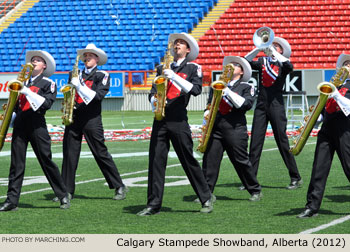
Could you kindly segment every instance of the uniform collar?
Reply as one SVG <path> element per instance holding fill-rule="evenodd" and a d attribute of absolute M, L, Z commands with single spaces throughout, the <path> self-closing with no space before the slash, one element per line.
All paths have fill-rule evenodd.
<path fill-rule="evenodd" d="M 36 79 L 38 79 L 38 77 L 39 77 L 43 74 L 40 74 L 34 77 L 32 75 L 31 78 L 27 81 L 26 85 L 29 85 L 30 82 L 30 85 L 34 85 L 33 84 Z"/>
<path fill-rule="evenodd" d="M 85 67 L 84 69 L 84 73 L 88 74 L 87 75 L 91 73 L 96 67 L 95 65 L 95 67 L 88 69 Z"/>
<path fill-rule="evenodd" d="M 234 86 L 239 80 L 233 80 L 229 82 L 228 85 L 230 87 Z"/>
<path fill-rule="evenodd" d="M 179 59 L 178 61 L 173 63 L 175 68 L 176 67 L 177 67 L 181 65 L 181 63 L 187 58 L 181 58 L 183 59 Z"/>

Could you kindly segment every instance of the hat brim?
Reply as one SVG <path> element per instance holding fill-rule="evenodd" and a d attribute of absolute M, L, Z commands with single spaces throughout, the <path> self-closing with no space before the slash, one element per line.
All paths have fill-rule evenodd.
<path fill-rule="evenodd" d="M 189 61 L 193 61 L 198 57 L 199 51 L 199 47 L 197 41 L 190 35 L 186 33 L 173 33 L 175 34 L 170 34 L 169 37 L 168 42 L 174 42 L 176 41 L 174 40 L 181 39 L 185 40 L 188 44 L 190 48 L 190 52 L 188 54 L 186 58 Z M 174 53 L 172 49 L 171 52 L 174 57 Z"/>
<path fill-rule="evenodd" d="M 345 61 L 350 61 L 350 55 L 348 54 L 343 54 L 343 53 L 339 55 L 336 65 L 337 70 L 338 69 L 342 68 Z"/>
<path fill-rule="evenodd" d="M 46 63 L 46 68 L 43 72 L 43 75 L 47 77 L 49 77 L 55 73 L 56 67 L 56 63 L 52 55 L 49 53 L 45 51 L 39 50 L 32 50 L 26 52 L 25 63 L 30 63 L 32 58 L 35 56 L 38 56 L 44 59 Z"/>
<path fill-rule="evenodd" d="M 248 61 L 245 59 L 241 57 L 237 56 L 225 56 L 223 62 L 223 66 L 225 66 L 228 64 L 233 62 L 241 65 L 243 69 L 243 76 L 241 77 L 241 81 L 244 82 L 248 82 L 251 77 L 252 73 L 252 70 L 250 65 Z"/>
<path fill-rule="evenodd" d="M 108 59 L 107 54 L 101 49 L 97 48 L 93 48 L 91 49 L 83 49 L 77 50 L 78 55 L 80 55 L 80 59 L 84 62 L 85 60 L 84 53 L 92 53 L 98 56 L 99 60 L 97 64 L 98 65 L 102 65 L 106 64 L 106 63 Z"/>
<path fill-rule="evenodd" d="M 291 47 L 287 40 L 284 39 L 280 37 L 275 37 L 273 41 L 273 42 L 277 43 L 281 46 L 283 50 L 283 54 L 282 55 L 287 58 L 290 58 L 291 54 Z"/>

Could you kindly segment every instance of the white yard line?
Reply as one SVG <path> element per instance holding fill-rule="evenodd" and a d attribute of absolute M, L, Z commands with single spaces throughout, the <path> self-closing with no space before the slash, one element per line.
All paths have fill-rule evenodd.
<path fill-rule="evenodd" d="M 23 195 L 35 193 L 45 191 L 52 190 L 51 186 L 46 188 L 44 188 L 36 190 L 24 192 L 21 192 L 21 196 Z M 76 182 L 76 185 L 90 183 L 90 182 L 94 182 L 98 181 L 105 180 L 105 178 L 95 178 L 97 179 L 93 179 L 84 181 Z M 139 171 L 133 172 L 122 174 L 121 173 L 121 177 L 138 174 L 143 173 L 145 173 L 149 171 L 147 170 L 143 170 Z M 181 164 L 175 164 L 173 165 L 168 165 L 167 168 L 173 168 L 171 167 L 181 166 Z M 0 196 L 0 199 L 6 198 L 8 196 L 6 195 L 2 196 Z"/>

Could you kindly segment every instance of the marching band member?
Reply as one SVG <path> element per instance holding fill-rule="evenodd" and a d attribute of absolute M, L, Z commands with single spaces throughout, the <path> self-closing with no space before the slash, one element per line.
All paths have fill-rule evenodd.
<path fill-rule="evenodd" d="M 304 211 L 297 217 L 302 218 L 307 218 L 316 216 L 320 208 L 332 162 L 335 151 L 337 154 L 347 179 L 350 181 L 350 122 L 349 118 L 350 112 L 350 79 L 347 79 L 345 83 L 337 87 L 334 93 L 330 94 L 325 107 L 323 123 L 317 137 L 317 140 L 311 177 L 307 195 L 307 202 Z M 350 68 L 350 54 L 342 54 L 338 57 L 337 64 L 337 68 L 339 69 L 344 66 Z"/>
<path fill-rule="evenodd" d="M 56 83 L 48 78 L 55 72 L 56 64 L 54 58 L 47 51 L 27 51 L 25 61 L 32 63 L 34 67 L 31 78 L 25 82 L 18 101 L 14 110 L 16 114 L 13 123 L 13 130 L 11 146 L 11 162 L 7 198 L 4 204 L 0 207 L 0 211 L 6 211 L 17 210 L 19 200 L 24 177 L 26 156 L 28 143 L 29 141 L 45 175 L 55 194 L 60 202 L 60 209 L 69 209 L 70 203 L 65 186 L 57 166 L 52 160 L 51 141 L 47 128 L 45 117 L 46 110 L 50 109 L 56 98 L 57 91 L 56 87 Z"/>
<path fill-rule="evenodd" d="M 104 65 L 107 61 L 107 55 L 102 49 L 98 48 L 93 44 L 88 44 L 85 49 L 81 49 L 77 51 L 85 65 L 84 70 L 79 72 L 79 77 L 72 78 L 70 74 L 68 83 L 72 83 L 76 88 L 77 92 L 75 100 L 75 108 L 73 114 L 73 123 L 65 128 L 63 144 L 63 153 L 62 176 L 65 183 L 70 197 L 73 197 L 75 190 L 75 177 L 79 159 L 81 148 L 82 137 L 84 136 L 93 155 L 110 188 L 116 190 L 113 199 L 118 200 L 125 199 L 128 189 L 123 183 L 112 157 L 108 151 L 107 147 L 104 142 L 104 133 L 101 114 L 102 106 L 102 100 L 109 91 L 110 83 L 110 77 L 108 73 L 104 71 L 98 70 L 97 65 Z"/>
<path fill-rule="evenodd" d="M 289 143 L 286 131 L 287 120 L 285 110 L 282 92 L 283 87 L 285 83 L 286 76 L 293 71 L 293 66 L 289 59 L 291 52 L 291 45 L 284 39 L 279 37 L 275 37 L 271 46 L 264 50 L 268 57 L 259 57 L 257 61 L 253 61 L 254 57 L 259 53 L 260 49 L 256 48 L 245 56 L 250 63 L 253 70 L 259 70 L 258 97 L 253 119 L 249 154 L 251 163 L 256 174 L 257 174 L 260 159 L 262 151 L 268 123 L 270 122 L 276 143 L 283 160 L 288 170 L 291 181 L 286 189 L 296 189 L 300 187 L 302 182 L 294 157 L 289 151 Z"/>
<path fill-rule="evenodd" d="M 164 74 L 168 79 L 167 103 L 165 109 L 165 118 L 159 121 L 155 119 L 153 123 L 149 151 L 148 195 L 147 200 L 147 207 L 137 214 L 143 216 L 158 214 L 161 208 L 164 188 L 166 164 L 171 141 L 173 146 L 187 176 L 202 205 L 201 213 L 210 213 L 213 209 L 213 204 L 211 194 L 198 161 L 193 157 L 193 142 L 191 136 L 191 131 L 188 123 L 187 112 L 186 108 L 191 95 L 198 96 L 202 90 L 202 75 L 201 66 L 191 62 L 198 56 L 199 48 L 195 39 L 191 36 L 185 33 L 176 33 L 169 36 L 169 42 L 174 41 L 173 51 L 174 61 L 171 65 L 171 69 L 165 69 Z M 154 106 L 154 96 L 157 92 L 155 84 L 153 84 L 149 98 L 152 106 Z M 162 74 L 162 66 L 157 67 L 157 75 Z"/>
<path fill-rule="evenodd" d="M 255 92 L 254 87 L 247 83 L 251 76 L 252 71 L 249 62 L 243 58 L 235 56 L 225 56 L 223 63 L 224 66 L 230 63 L 234 64 L 234 73 L 227 87 L 223 90 L 223 94 L 215 120 L 210 138 L 205 152 L 203 158 L 203 172 L 207 180 L 211 192 L 213 192 L 218 178 L 221 163 L 223 156 L 223 152 L 226 151 L 242 183 L 251 195 L 250 201 L 258 201 L 262 198 L 261 187 L 257 180 L 256 175 L 252 169 L 247 150 L 248 146 L 248 142 L 247 123 L 245 115 L 246 111 L 252 108 L 254 100 Z M 213 98 L 213 91 L 212 87 L 209 94 L 208 103 L 209 105 Z M 209 112 L 208 109 L 205 114 Z"/>

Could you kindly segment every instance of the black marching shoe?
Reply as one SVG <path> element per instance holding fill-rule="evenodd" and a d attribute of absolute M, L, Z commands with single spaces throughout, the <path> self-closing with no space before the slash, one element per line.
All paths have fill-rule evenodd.
<path fill-rule="evenodd" d="M 248 199 L 253 202 L 260 201 L 262 199 L 263 195 L 260 191 L 259 193 L 256 193 L 252 194 L 250 198 Z"/>
<path fill-rule="evenodd" d="M 289 190 L 293 190 L 299 188 L 300 188 L 303 183 L 302 179 L 298 180 L 291 181 L 291 183 L 289 184 L 290 185 L 285 188 Z"/>
<path fill-rule="evenodd" d="M 17 205 L 14 204 L 9 202 L 5 202 L 0 208 L 0 211 L 14 211 L 18 210 Z"/>
<path fill-rule="evenodd" d="M 306 208 L 302 213 L 297 216 L 297 218 L 307 218 L 316 217 L 318 215 L 317 212 L 312 210 L 308 208 Z"/>
<path fill-rule="evenodd" d="M 202 207 L 200 211 L 202 213 L 211 213 L 213 211 L 214 197 L 216 196 L 211 195 L 210 199 L 208 200 L 203 204 L 202 203 Z"/>
<path fill-rule="evenodd" d="M 137 213 L 138 216 L 148 216 L 152 215 L 159 214 L 160 210 L 159 209 L 155 209 L 150 207 L 148 207 Z"/>
<path fill-rule="evenodd" d="M 70 201 L 69 196 L 66 196 L 60 200 L 61 205 L 60 206 L 61 209 L 69 209 L 70 207 Z"/>
<path fill-rule="evenodd" d="M 115 200 L 122 200 L 126 198 L 126 195 L 129 190 L 128 187 L 124 186 L 122 186 L 115 190 L 115 194 L 113 198 Z"/>
<path fill-rule="evenodd" d="M 199 199 L 200 198 L 196 198 L 193 202 L 197 203 L 201 203 Z M 216 201 L 216 196 L 212 194 L 213 199 L 213 203 L 217 202 Z"/>
<path fill-rule="evenodd" d="M 51 200 L 54 202 L 59 202 L 60 201 L 58 197 L 55 197 Z M 72 200 L 73 199 L 73 195 L 69 193 L 68 192 L 68 196 L 69 200 Z"/>

